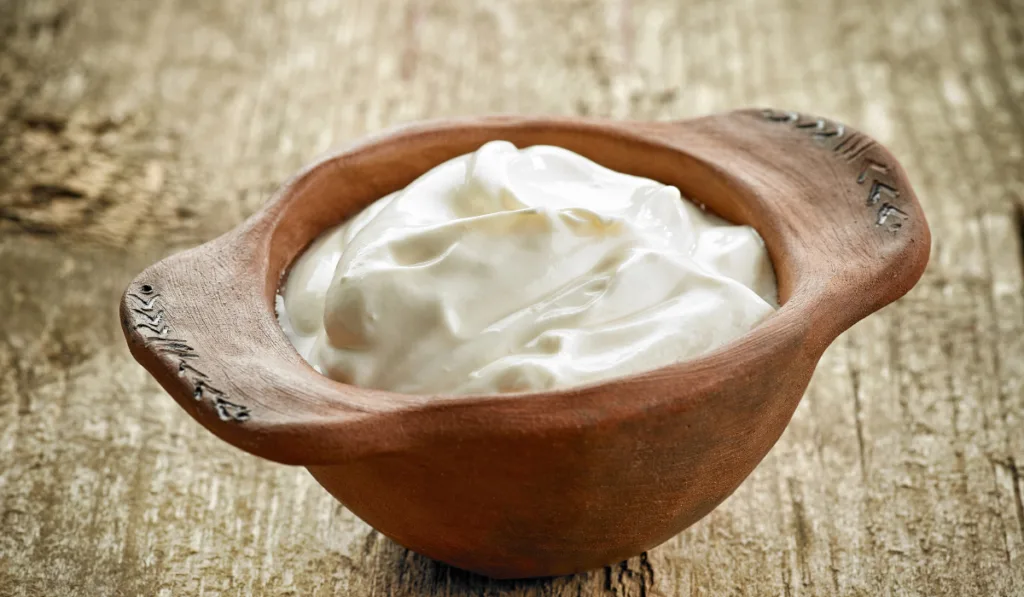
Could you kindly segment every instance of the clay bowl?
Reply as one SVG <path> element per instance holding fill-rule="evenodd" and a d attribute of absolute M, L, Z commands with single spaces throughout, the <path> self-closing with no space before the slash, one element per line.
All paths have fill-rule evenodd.
<path fill-rule="evenodd" d="M 887 150 L 862 134 L 829 120 L 770 110 L 750 110 L 679 122 L 643 123 L 584 119 L 497 117 L 426 123 L 383 134 L 314 164 L 286 183 L 258 213 L 226 235 L 152 265 L 130 284 L 121 303 L 121 322 L 132 354 L 192 417 L 229 444 L 276 462 L 306 466 L 316 479 L 352 512 L 395 541 L 426 556 L 493 577 L 529 577 L 567 574 L 617 562 L 657 545 L 694 523 L 730 495 L 773 446 L 789 421 L 825 348 L 852 324 L 907 292 L 921 276 L 929 255 L 930 230 L 903 170 Z M 762 234 L 776 268 L 782 307 L 760 326 L 725 347 L 697 359 L 645 373 L 563 391 L 460 397 L 404 395 L 349 386 L 316 374 L 293 349 L 274 319 L 274 295 L 291 262 L 318 234 L 442 162 L 495 139 L 507 139 L 519 146 L 550 144 L 565 147 L 613 169 L 677 185 L 684 194 L 732 221 L 753 225 Z"/>

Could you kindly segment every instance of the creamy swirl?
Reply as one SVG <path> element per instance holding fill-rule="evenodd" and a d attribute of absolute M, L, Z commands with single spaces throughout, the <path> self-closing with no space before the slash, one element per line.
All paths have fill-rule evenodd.
<path fill-rule="evenodd" d="M 701 355 L 744 334 L 776 310 L 776 280 L 765 246 L 754 228 L 730 224 L 683 198 L 676 187 L 613 171 L 565 149 L 538 145 L 519 150 L 509 142 L 495 141 L 431 169 L 407 187 L 377 201 L 356 216 L 323 234 L 297 259 L 279 294 L 277 308 L 282 328 L 304 359 L 325 376 L 354 385 L 406 393 L 470 394 L 528 391 L 567 387 L 645 371 Z"/>

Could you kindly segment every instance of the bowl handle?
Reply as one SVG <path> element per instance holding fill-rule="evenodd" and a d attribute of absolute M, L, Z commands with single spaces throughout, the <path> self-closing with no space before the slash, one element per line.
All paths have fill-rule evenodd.
<path fill-rule="evenodd" d="M 125 290 L 120 306 L 120 322 L 132 355 L 189 414 L 221 439 L 258 456 L 289 464 L 310 464 L 339 460 L 365 447 L 382 443 L 367 421 L 398 409 L 421 398 L 353 388 L 315 373 L 292 348 L 273 315 L 273 288 L 267 295 L 261 260 L 267 259 L 267 248 L 260 235 L 246 227 L 211 242 L 164 259 L 142 272 Z"/>
<path fill-rule="evenodd" d="M 726 192 L 713 193 L 713 208 L 727 218 L 756 226 L 764 239 L 776 268 L 782 301 L 817 301 L 815 328 L 824 344 L 865 316 L 902 296 L 918 281 L 927 263 L 930 249 L 930 232 L 923 212 L 903 168 L 888 150 L 866 135 L 834 120 L 782 110 L 756 109 L 725 113 L 687 121 L 654 125 L 661 139 L 704 163 L 707 168 L 701 184 L 728 188 Z"/>

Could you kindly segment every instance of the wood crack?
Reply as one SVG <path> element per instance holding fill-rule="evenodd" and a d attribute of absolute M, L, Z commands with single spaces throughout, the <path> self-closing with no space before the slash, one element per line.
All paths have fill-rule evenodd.
<path fill-rule="evenodd" d="M 1012 208 L 1014 217 L 1013 218 L 1014 230 L 1016 234 L 1018 242 L 1018 247 L 1019 263 L 1021 270 L 1022 277 L 1024 277 L 1024 204 L 1018 202 L 1014 202 Z"/>
<path fill-rule="evenodd" d="M 866 449 L 863 426 L 863 418 L 861 394 L 860 373 L 859 371 L 851 367 L 850 376 L 853 394 L 853 401 L 856 437 L 858 444 L 858 452 L 861 477 L 866 483 L 867 479 Z"/>
<path fill-rule="evenodd" d="M 613 595 L 620 595 L 632 597 L 647 597 L 653 585 L 654 570 L 648 558 L 647 551 L 640 555 L 615 565 L 604 567 L 604 590 Z"/>
<path fill-rule="evenodd" d="M 648 590 L 648 584 L 653 585 L 655 576 L 654 569 L 649 560 L 648 556 L 648 552 L 644 551 L 639 557 L 642 576 L 642 581 L 640 585 L 641 597 L 646 597 Z M 1018 505 L 1020 505 L 1020 497 L 1018 493 Z"/>
<path fill-rule="evenodd" d="M 11 360 L 11 366 L 13 370 L 13 377 L 14 387 L 17 394 L 18 405 L 17 412 L 19 416 L 25 416 L 29 415 L 33 412 L 32 405 L 32 399 L 29 387 L 31 381 L 27 378 L 31 371 L 26 371 L 22 366 L 17 354 Z"/>
<path fill-rule="evenodd" d="M 8 222 L 16 226 L 24 233 L 39 236 L 54 236 L 59 230 L 51 226 L 27 220 L 19 215 L 10 211 L 3 207 L 0 207 L 0 221 Z"/>
<path fill-rule="evenodd" d="M 1010 473 L 1013 486 L 1013 491 L 1015 504 L 1016 514 L 1022 537 L 1024 537 L 1024 498 L 1022 498 L 1022 491 L 1021 487 L 1022 483 L 1021 473 L 1013 457 L 1010 457 L 1005 465 Z"/>
<path fill-rule="evenodd" d="M 808 556 L 811 546 L 812 539 L 803 502 L 803 498 L 798 489 L 796 479 L 787 479 L 787 485 L 791 504 L 793 509 L 797 562 L 803 583 L 807 585 L 809 571 Z"/>

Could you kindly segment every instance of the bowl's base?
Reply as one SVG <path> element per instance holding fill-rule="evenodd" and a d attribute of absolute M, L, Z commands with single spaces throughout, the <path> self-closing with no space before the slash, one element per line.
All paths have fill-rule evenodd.
<path fill-rule="evenodd" d="M 652 526 L 649 515 L 643 529 L 640 517 L 621 517 L 622 507 L 613 518 L 607 504 L 593 504 L 589 509 L 552 491 L 550 507 L 541 500 L 528 509 L 515 507 L 515 498 L 508 502 L 495 495 L 486 495 L 483 487 L 475 491 L 475 499 L 467 500 L 462 483 L 435 483 L 417 486 L 409 474 L 384 473 L 384 467 L 373 466 L 373 480 L 368 479 L 362 466 L 308 467 L 315 479 L 354 514 L 394 542 L 423 556 L 469 572 L 497 579 L 517 579 L 562 576 L 593 570 L 622 562 L 664 542 L 709 512 L 720 500 L 705 504 L 684 516 L 659 518 Z M 437 506 L 444 502 L 455 506 Z"/>

